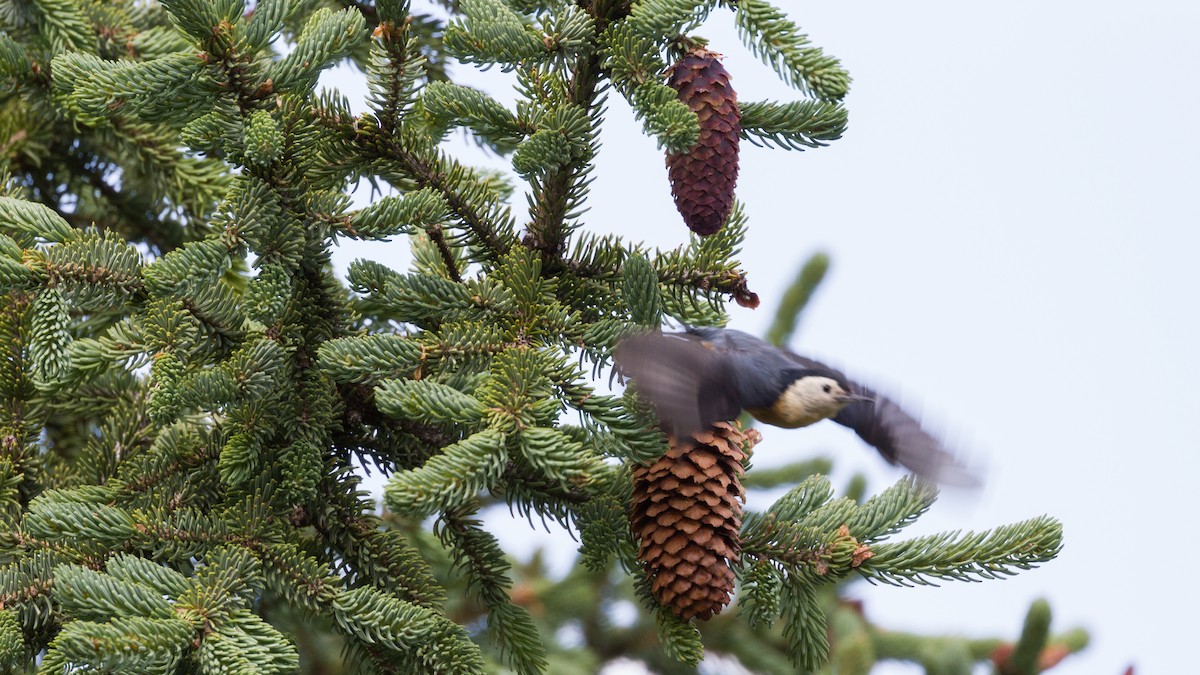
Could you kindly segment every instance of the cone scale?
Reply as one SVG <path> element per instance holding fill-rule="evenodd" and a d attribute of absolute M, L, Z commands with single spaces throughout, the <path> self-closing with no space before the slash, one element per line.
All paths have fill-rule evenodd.
<path fill-rule="evenodd" d="M 699 141 L 686 153 L 667 153 L 666 162 L 675 204 L 689 229 L 702 236 L 708 236 L 720 230 L 732 209 L 737 176 L 740 132 L 740 112 L 729 74 L 720 62 L 720 54 L 696 47 L 669 69 L 669 85 L 677 91 L 680 99 L 697 115 L 700 127 Z"/>

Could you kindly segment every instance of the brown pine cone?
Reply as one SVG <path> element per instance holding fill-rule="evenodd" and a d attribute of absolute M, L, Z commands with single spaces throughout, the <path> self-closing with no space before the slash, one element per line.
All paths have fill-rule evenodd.
<path fill-rule="evenodd" d="M 746 454 L 741 448 L 758 440 L 755 432 L 745 433 L 729 423 L 721 422 L 693 437 L 669 437 L 669 451 L 650 466 L 635 466 L 631 521 L 632 531 L 640 540 L 638 557 L 645 563 L 652 580 L 652 591 L 658 602 L 684 620 L 695 618 L 705 620 L 720 612 L 730 600 L 734 587 L 734 573 L 730 563 L 737 560 L 740 550 L 739 534 L 744 494 L 740 479 Z"/>
<path fill-rule="evenodd" d="M 685 222 L 692 231 L 702 236 L 714 234 L 721 228 L 731 212 L 737 178 L 740 126 L 740 112 L 728 73 L 719 61 L 719 54 L 697 46 L 669 69 L 669 85 L 678 91 L 680 99 L 698 116 L 700 128 L 699 141 L 685 154 L 668 153 L 666 160 L 675 203 Z"/>

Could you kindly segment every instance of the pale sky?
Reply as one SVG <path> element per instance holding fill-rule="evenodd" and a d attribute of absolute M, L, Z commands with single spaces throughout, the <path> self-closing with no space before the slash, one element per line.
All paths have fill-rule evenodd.
<path fill-rule="evenodd" d="M 1200 93 L 1199 4 L 1185 2 L 1013 2 L 1001 6 L 959 2 L 780 4 L 825 51 L 840 58 L 853 76 L 848 133 L 829 147 L 805 152 L 760 149 L 743 142 L 738 194 L 751 218 L 741 261 L 764 305 L 757 312 L 733 307 L 731 326 L 762 334 L 784 288 L 810 253 L 824 249 L 833 259 L 832 271 L 803 320 L 792 349 L 827 360 L 909 403 L 919 401 L 926 419 L 986 467 L 986 485 L 977 495 L 948 495 L 902 537 L 949 529 L 980 529 L 1050 513 L 1065 522 L 1065 549 L 1056 561 L 1005 581 L 911 589 L 855 585 L 871 621 L 907 630 L 1016 638 L 1030 601 L 1046 596 L 1054 612 L 1054 631 L 1083 626 L 1092 632 L 1092 646 L 1051 671 L 1063 675 L 1138 673 L 1180 673 L 1195 669 L 1192 642 L 1200 591 L 1182 572 L 1199 551 L 1189 525 L 1200 512 L 1191 493 L 1200 472 L 1197 299 L 1200 288 Z M 661 154 L 613 91 L 586 226 L 670 248 L 688 234 L 672 204 Z M 900 477 L 851 434 L 826 422 L 806 430 L 768 430 L 754 457 L 758 468 L 813 454 L 835 457 L 834 485 L 864 470 L 875 493 Z M 739 44 L 728 10 L 716 10 L 700 32 L 725 59 L 741 100 L 799 98 Z M 401 266 L 408 244 L 345 246 L 335 259 L 340 271 L 359 256 Z M 495 70 L 480 74 L 461 66 L 457 72 L 503 101 L 512 101 L 511 79 Z M 498 535 L 509 550 L 535 538 L 520 518 Z M 341 69 L 322 79 L 354 99 L 363 90 Z M 750 508 L 764 508 L 775 495 L 752 495 Z M 916 673 L 915 667 L 889 666 L 878 673 Z"/>

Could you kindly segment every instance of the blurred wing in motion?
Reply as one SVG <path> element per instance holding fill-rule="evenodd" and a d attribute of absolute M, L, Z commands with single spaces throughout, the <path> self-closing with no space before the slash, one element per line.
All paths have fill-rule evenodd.
<path fill-rule="evenodd" d="M 741 410 L 735 387 L 731 361 L 727 355 L 708 346 L 698 336 L 682 334 L 645 333 L 627 337 L 621 340 L 614 352 L 617 369 L 621 374 L 634 380 L 639 395 L 652 404 L 663 428 L 678 435 L 690 435 L 707 428 L 714 422 L 736 419 Z"/>
<path fill-rule="evenodd" d="M 923 478 L 947 485 L 974 487 L 980 484 L 979 478 L 966 467 L 941 442 L 922 427 L 919 421 L 894 402 L 865 387 L 851 383 L 853 393 L 875 399 L 872 401 L 855 401 L 848 405 L 832 420 L 855 431 L 862 439 L 875 448 L 891 463 L 901 465 Z"/>

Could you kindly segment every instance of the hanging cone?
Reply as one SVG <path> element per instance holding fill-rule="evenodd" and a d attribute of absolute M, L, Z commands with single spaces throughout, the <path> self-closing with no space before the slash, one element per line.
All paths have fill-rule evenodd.
<path fill-rule="evenodd" d="M 698 116 L 700 128 L 699 141 L 690 151 L 680 154 L 668 153 L 666 160 L 675 203 L 685 222 L 692 231 L 702 236 L 712 235 L 720 229 L 731 212 L 737 178 L 740 126 L 740 112 L 728 73 L 719 61 L 720 55 L 702 48 L 695 48 L 669 69 L 669 85 L 678 91 L 680 99 Z"/>
<path fill-rule="evenodd" d="M 752 445 L 757 439 L 757 432 L 744 433 L 730 423 L 718 422 L 710 429 L 690 437 L 669 437 L 669 451 L 650 466 L 635 466 L 631 521 L 632 531 L 640 540 L 638 557 L 646 564 L 655 598 L 683 620 L 695 618 L 705 620 L 720 612 L 729 602 L 734 588 L 734 573 L 730 563 L 737 560 L 740 550 L 739 534 L 744 493 L 740 480 L 746 455 L 742 445 Z"/>

